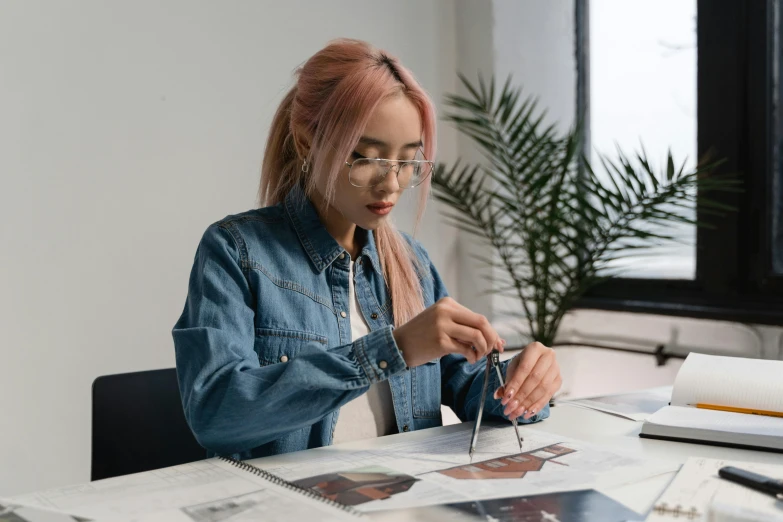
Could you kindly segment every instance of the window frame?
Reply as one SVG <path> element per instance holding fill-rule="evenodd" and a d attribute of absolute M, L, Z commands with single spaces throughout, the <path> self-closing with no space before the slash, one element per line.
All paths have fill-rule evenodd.
<path fill-rule="evenodd" d="M 697 157 L 725 158 L 725 162 L 714 173 L 718 175 L 732 174 L 743 181 L 743 192 L 710 194 L 710 198 L 738 209 L 719 217 L 705 215 L 703 206 L 697 202 L 697 219 L 711 224 L 714 228 L 698 227 L 696 237 L 696 278 L 692 280 L 613 278 L 590 290 L 577 303 L 575 307 L 660 314 L 764 324 L 783 324 L 783 277 L 773 271 L 773 198 L 783 182 L 783 173 L 777 170 L 774 137 L 781 128 L 777 94 L 774 90 L 774 76 L 778 72 L 773 60 L 778 40 L 774 34 L 783 0 L 761 0 L 750 2 L 731 0 L 697 0 L 697 58 Z M 577 117 L 586 130 L 585 150 L 589 150 L 589 0 L 575 0 L 577 80 Z"/>

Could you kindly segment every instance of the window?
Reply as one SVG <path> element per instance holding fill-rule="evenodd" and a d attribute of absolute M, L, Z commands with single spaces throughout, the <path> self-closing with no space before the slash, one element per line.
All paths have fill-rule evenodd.
<path fill-rule="evenodd" d="M 657 266 L 629 265 L 627 278 L 609 280 L 586 295 L 579 303 L 581 307 L 669 314 L 783 325 L 783 124 L 778 103 L 783 96 L 780 74 L 783 58 L 780 19 L 783 0 L 740 2 L 733 0 L 576 0 L 578 90 L 577 101 L 579 116 L 588 130 L 587 147 L 609 153 L 606 147 L 616 141 L 625 151 L 635 150 L 641 139 L 650 158 L 662 157 L 670 145 L 676 158 L 703 158 L 707 152 L 726 161 L 715 174 L 733 174 L 743 182 L 743 191 L 710 196 L 737 209 L 718 218 L 707 217 L 698 201 L 695 210 L 698 219 L 708 221 L 713 227 L 681 231 L 691 237 L 692 247 L 664 251 Z M 656 128 L 664 119 L 679 118 L 678 129 L 668 134 Z M 695 74 L 695 91 L 688 85 Z M 634 122 L 622 118 L 632 113 Z M 695 147 L 695 156 L 687 153 Z"/>
<path fill-rule="evenodd" d="M 592 165 L 599 165 L 598 152 L 616 160 L 616 145 L 627 154 L 639 150 L 641 143 L 652 159 L 662 165 L 669 148 L 677 161 L 693 168 L 696 163 L 696 93 L 697 67 L 696 0 L 657 0 L 653 1 L 591 0 L 589 21 L 590 77 L 589 101 L 590 115 L 590 156 Z M 696 270 L 696 226 L 684 224 L 677 233 L 680 239 L 656 250 L 657 255 L 643 258 L 628 258 L 614 265 L 630 277 L 655 278 L 694 279 Z"/>
<path fill-rule="evenodd" d="M 783 113 L 781 107 L 783 100 L 783 82 L 780 77 L 783 72 L 783 25 L 781 25 L 781 18 L 783 10 L 783 0 L 778 0 L 774 14 L 773 29 L 773 47 L 776 54 L 773 60 L 773 79 L 774 83 L 773 90 L 774 127 L 775 133 L 773 144 L 773 165 L 775 170 L 772 189 L 773 199 L 773 221 L 771 242 L 773 250 L 773 266 L 775 274 L 783 277 Z"/>

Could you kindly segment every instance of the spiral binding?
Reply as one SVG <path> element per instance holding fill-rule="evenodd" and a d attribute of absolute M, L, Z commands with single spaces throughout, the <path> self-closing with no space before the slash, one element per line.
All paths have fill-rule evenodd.
<path fill-rule="evenodd" d="M 688 509 L 683 508 L 682 506 L 678 504 L 673 507 L 669 507 L 665 502 L 656 505 L 653 509 L 655 513 L 663 515 L 672 515 L 676 518 L 682 517 L 685 520 L 692 520 L 699 519 L 702 515 L 695 506 Z"/>
<path fill-rule="evenodd" d="M 246 471 L 262 478 L 273 484 L 298 493 L 307 497 L 358 517 L 363 517 L 363 514 L 349 506 L 337 502 L 322 496 L 315 492 L 292 483 L 276 475 L 266 471 L 246 462 L 223 456 L 219 456 L 219 458 L 240 469 Z"/>

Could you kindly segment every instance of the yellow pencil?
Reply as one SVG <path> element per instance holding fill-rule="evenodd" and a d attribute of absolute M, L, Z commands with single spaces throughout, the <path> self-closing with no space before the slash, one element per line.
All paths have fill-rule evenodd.
<path fill-rule="evenodd" d="M 733 407 L 723 406 L 701 403 L 697 403 L 695 407 L 702 409 L 707 409 L 740 413 L 778 417 L 783 418 L 783 413 L 779 412 Z"/>

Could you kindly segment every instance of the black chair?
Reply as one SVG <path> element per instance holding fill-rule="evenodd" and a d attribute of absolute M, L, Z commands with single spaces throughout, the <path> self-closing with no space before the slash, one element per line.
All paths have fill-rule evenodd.
<path fill-rule="evenodd" d="M 166 369 L 102 376 L 94 380 L 92 390 L 92 450 L 91 481 L 166 467 L 206 459 L 206 452 L 196 441 L 185 419 L 177 382 L 176 369 Z"/>

